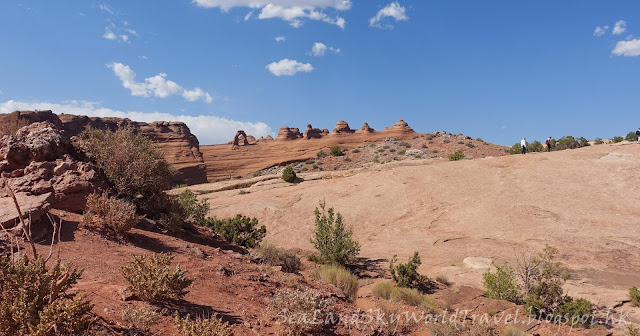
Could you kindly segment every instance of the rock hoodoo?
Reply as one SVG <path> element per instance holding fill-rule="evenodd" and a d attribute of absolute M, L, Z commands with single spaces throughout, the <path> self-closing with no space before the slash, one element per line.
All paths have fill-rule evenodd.
<path fill-rule="evenodd" d="M 336 125 L 333 130 L 333 133 L 339 134 L 343 134 L 354 133 L 354 131 L 350 129 L 350 128 L 347 122 L 342 120 L 336 123 Z"/>
<path fill-rule="evenodd" d="M 365 122 L 360 130 L 362 132 L 368 133 L 372 133 L 376 131 L 375 130 L 369 126 L 367 122 Z"/>
<path fill-rule="evenodd" d="M 276 141 L 287 140 L 295 140 L 303 137 L 300 133 L 298 128 L 294 128 L 286 126 L 284 126 L 279 129 L 279 132 L 276 138 Z"/>
<path fill-rule="evenodd" d="M 405 121 L 401 119 L 396 123 L 392 126 L 385 128 L 385 130 L 398 131 L 405 133 L 411 133 L 415 132 Z"/>
<path fill-rule="evenodd" d="M 314 128 L 313 129 L 311 124 L 308 124 L 306 129 L 304 133 L 304 138 L 307 139 L 316 138 L 320 138 L 330 133 L 328 131 L 327 129 L 322 129 Z"/>

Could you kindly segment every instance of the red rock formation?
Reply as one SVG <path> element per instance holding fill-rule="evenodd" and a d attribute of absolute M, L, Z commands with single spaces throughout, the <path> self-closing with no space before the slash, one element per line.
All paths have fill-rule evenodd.
<path fill-rule="evenodd" d="M 355 131 L 350 129 L 350 128 L 347 122 L 342 120 L 337 122 L 335 128 L 334 126 L 333 133 L 336 134 L 343 134 L 354 133 Z"/>
<path fill-rule="evenodd" d="M 316 138 L 320 138 L 330 133 L 327 131 L 329 130 L 325 129 L 322 130 L 317 128 L 312 128 L 312 124 L 308 124 L 306 129 L 304 133 L 304 138 L 307 139 Z"/>
<path fill-rule="evenodd" d="M 412 133 L 416 132 L 402 119 L 397 122 L 397 123 L 390 127 L 385 128 L 385 131 L 389 130 L 390 131 L 396 131 L 404 133 Z"/>
<path fill-rule="evenodd" d="M 276 141 L 291 140 L 295 140 L 303 137 L 300 133 L 298 128 L 293 128 L 286 126 L 284 126 L 279 129 L 279 132 L 276 138 Z"/>
<path fill-rule="evenodd" d="M 368 133 L 372 133 L 376 131 L 368 125 L 369 124 L 365 122 L 360 130 L 360 132 Z"/>

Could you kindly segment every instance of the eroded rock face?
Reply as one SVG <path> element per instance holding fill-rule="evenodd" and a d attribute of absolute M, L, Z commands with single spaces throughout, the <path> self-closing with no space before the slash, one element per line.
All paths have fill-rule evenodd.
<path fill-rule="evenodd" d="M 362 132 L 368 133 L 372 133 L 376 131 L 368 125 L 369 124 L 365 122 L 360 130 Z"/>
<path fill-rule="evenodd" d="M 392 126 L 385 128 L 385 130 L 399 131 L 405 133 L 411 133 L 415 132 L 405 121 L 401 119 L 396 123 Z"/>
<path fill-rule="evenodd" d="M 294 128 L 286 126 L 282 126 L 279 130 L 278 134 L 275 140 L 277 141 L 290 140 L 295 140 L 303 137 L 300 133 L 298 128 Z"/>
<path fill-rule="evenodd" d="M 347 122 L 342 120 L 336 123 L 336 125 L 333 130 L 333 133 L 339 134 L 352 133 L 355 131 L 353 130 L 351 130 Z"/>
<path fill-rule="evenodd" d="M 326 135 L 330 132 L 326 129 L 313 128 L 311 124 L 308 124 L 306 129 L 304 133 L 304 138 L 306 139 L 317 138 L 321 138 L 321 137 Z"/>

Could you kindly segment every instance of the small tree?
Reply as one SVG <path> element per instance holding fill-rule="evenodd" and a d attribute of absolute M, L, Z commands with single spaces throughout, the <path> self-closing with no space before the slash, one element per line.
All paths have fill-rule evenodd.
<path fill-rule="evenodd" d="M 504 300 L 516 303 L 517 304 L 521 303 L 522 299 L 520 292 L 520 285 L 518 284 L 515 272 L 511 267 L 505 266 L 503 267 L 497 266 L 495 272 L 488 271 L 483 274 L 483 283 L 486 290 L 485 296 L 493 299 Z"/>
<path fill-rule="evenodd" d="M 428 279 L 427 277 L 418 273 L 417 269 L 421 264 L 419 253 L 416 251 L 406 264 L 399 263 L 401 264 L 394 265 L 397 261 L 397 255 L 394 255 L 390 263 L 390 271 L 393 279 L 399 287 L 410 287 L 414 288 L 427 281 Z"/>
<path fill-rule="evenodd" d="M 200 225 L 204 225 L 205 221 L 205 217 L 210 208 L 210 206 L 206 200 L 202 200 L 198 201 L 197 197 L 191 190 L 187 189 L 182 193 L 178 197 L 178 202 L 182 210 L 189 220 L 196 224 Z"/>
<path fill-rule="evenodd" d="M 342 149 L 338 146 L 333 146 L 332 148 L 331 146 L 330 152 L 332 156 L 342 156 L 343 154 L 343 153 Z"/>
<path fill-rule="evenodd" d="M 311 242 L 320 253 L 318 262 L 325 263 L 334 263 L 344 265 L 350 262 L 359 254 L 360 248 L 360 244 L 351 238 L 353 233 L 353 229 L 344 225 L 342 215 L 339 213 L 335 214 L 333 208 L 329 208 L 327 212 L 325 209 L 325 200 L 319 202 L 320 210 L 317 206 L 314 211 L 316 228 Z"/>
<path fill-rule="evenodd" d="M 297 177 L 297 176 L 294 170 L 291 166 L 288 166 L 283 170 L 282 175 L 282 179 L 287 182 L 289 183 L 293 183 L 296 181 Z"/>
<path fill-rule="evenodd" d="M 612 142 L 614 143 L 618 143 L 624 140 L 624 138 L 620 136 L 615 136 L 612 138 Z"/>

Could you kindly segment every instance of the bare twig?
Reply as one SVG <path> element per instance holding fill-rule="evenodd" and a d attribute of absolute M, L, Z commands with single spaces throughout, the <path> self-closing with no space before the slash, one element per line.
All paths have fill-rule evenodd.
<path fill-rule="evenodd" d="M 46 259 L 45 260 L 45 264 L 48 262 L 51 257 L 53 253 L 53 246 L 55 241 L 56 233 L 58 230 L 58 226 L 57 226 L 53 217 L 50 213 L 47 213 L 48 218 L 53 227 L 53 231 L 51 241 L 49 253 Z"/>
<path fill-rule="evenodd" d="M 11 188 L 9 187 L 7 183 L 5 183 L 4 187 L 7 192 L 12 198 L 16 209 L 19 215 L 19 219 L 21 223 L 22 227 L 22 229 L 31 247 L 34 259 L 37 259 L 37 252 L 34 244 L 31 238 L 30 232 L 27 232 L 27 229 L 24 221 L 22 212 L 16 198 L 15 194 Z M 31 227 L 29 222 L 29 228 L 28 226 L 29 231 L 31 231 Z"/>

